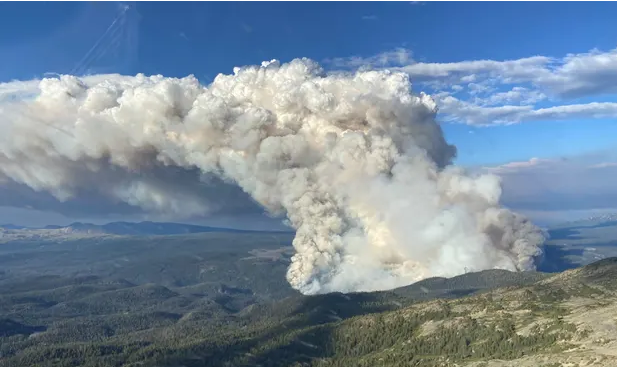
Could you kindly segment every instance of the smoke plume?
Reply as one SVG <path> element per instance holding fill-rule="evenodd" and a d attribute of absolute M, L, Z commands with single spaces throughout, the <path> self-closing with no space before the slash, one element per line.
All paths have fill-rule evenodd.
<path fill-rule="evenodd" d="M 70 75 L 40 81 L 36 96 L 0 105 L 0 183 L 22 184 L 65 201 L 93 190 L 109 199 L 153 212 L 172 212 L 195 216 L 213 210 L 212 204 L 197 193 L 214 179 L 235 184 L 273 215 L 285 215 L 295 230 L 294 255 L 286 276 L 292 286 L 306 294 L 340 291 L 371 291 L 406 285 L 429 276 L 453 276 L 468 271 L 497 268 L 516 271 L 533 269 L 542 249 L 543 233 L 526 219 L 499 206 L 501 192 L 499 178 L 488 174 L 472 176 L 451 165 L 456 149 L 447 143 L 436 120 L 436 105 L 428 95 L 412 93 L 408 75 L 383 71 L 326 74 L 314 61 L 298 59 L 286 64 L 273 61 L 257 66 L 235 68 L 233 75 L 218 75 L 212 84 L 204 87 L 192 76 L 179 79 L 145 75 L 78 78 Z"/>

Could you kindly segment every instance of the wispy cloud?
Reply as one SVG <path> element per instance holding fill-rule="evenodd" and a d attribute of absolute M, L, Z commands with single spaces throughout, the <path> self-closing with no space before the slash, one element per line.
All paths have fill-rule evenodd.
<path fill-rule="evenodd" d="M 478 101 L 480 104 L 489 105 L 518 104 L 525 105 L 532 105 L 547 98 L 545 94 L 536 90 L 530 90 L 526 88 L 517 86 L 506 92 L 501 92 L 492 94 L 487 98 L 481 99 Z"/>
<path fill-rule="evenodd" d="M 337 58 L 328 59 L 324 60 L 325 63 L 338 68 L 371 68 L 388 67 L 405 65 L 413 62 L 411 50 L 403 48 L 397 48 L 392 50 L 368 57 L 363 57 L 357 56 Z"/>
<path fill-rule="evenodd" d="M 419 62 L 413 59 L 411 51 L 403 48 L 393 50 L 368 57 L 356 56 L 329 60 L 333 66 L 345 68 L 386 68 L 407 73 L 410 77 L 415 89 L 428 90 L 438 103 L 444 121 L 476 125 L 499 125 L 542 120 L 563 120 L 577 118 L 617 118 L 617 49 L 608 51 L 592 50 L 586 53 L 570 54 L 560 58 L 539 55 L 509 60 L 468 60 L 447 63 Z M 608 102 L 577 103 L 576 98 L 591 98 L 599 96 L 610 97 Z"/>
<path fill-rule="evenodd" d="M 571 98 L 603 94 L 612 93 L 617 93 L 617 49 L 606 52 L 602 52 L 598 50 L 593 50 L 588 53 L 576 54 L 571 54 L 567 56 L 553 65 L 554 69 L 549 69 L 540 75 L 533 81 L 541 87 L 561 97 Z"/>
<path fill-rule="evenodd" d="M 595 102 L 584 104 L 558 105 L 551 107 L 534 109 L 533 105 L 519 105 L 485 106 L 461 100 L 449 95 L 442 97 L 437 94 L 438 105 L 445 121 L 453 123 L 463 123 L 477 126 L 506 125 L 524 122 L 554 120 L 564 120 L 580 118 L 617 118 L 617 102 Z"/>
<path fill-rule="evenodd" d="M 556 161 L 552 159 L 542 159 L 534 157 L 529 160 L 525 161 L 515 161 L 506 163 L 501 165 L 490 167 L 484 167 L 484 169 L 490 172 L 495 173 L 501 173 L 515 171 L 522 169 L 531 168 L 535 168 L 544 165 L 551 164 Z"/>
<path fill-rule="evenodd" d="M 413 63 L 401 67 L 397 70 L 403 71 L 414 77 L 419 79 L 446 78 L 453 80 L 461 80 L 472 75 L 483 74 L 487 76 L 505 78 L 513 80 L 523 81 L 533 79 L 546 70 L 546 66 L 551 62 L 550 58 L 542 56 L 532 56 L 534 57 L 523 58 L 515 60 L 498 61 L 492 60 L 479 60 L 465 61 L 450 63 L 429 63 L 421 62 Z"/>
<path fill-rule="evenodd" d="M 612 93 L 617 93 L 617 49 L 604 52 L 593 50 L 587 53 L 570 54 L 560 59 L 543 56 L 535 56 L 513 60 L 500 61 L 488 60 L 463 61 L 454 63 L 414 63 L 401 67 L 400 70 L 407 72 L 413 77 L 422 78 L 443 78 L 464 81 L 471 78 L 476 79 L 479 75 L 484 78 L 494 78 L 505 84 L 523 83 L 527 82 L 532 83 L 536 87 L 556 97 L 567 98 L 572 98 Z"/>
<path fill-rule="evenodd" d="M 590 168 L 597 168 L 599 169 L 611 167 L 617 167 L 617 162 L 603 162 L 601 163 L 595 164 L 590 166 Z"/>
<path fill-rule="evenodd" d="M 369 21 L 373 21 L 378 19 L 379 18 L 375 15 L 365 15 L 361 17 L 362 20 Z"/>

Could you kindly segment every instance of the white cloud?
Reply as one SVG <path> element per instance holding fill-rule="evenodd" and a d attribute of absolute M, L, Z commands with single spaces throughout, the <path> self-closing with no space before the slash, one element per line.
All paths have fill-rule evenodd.
<path fill-rule="evenodd" d="M 384 52 L 373 56 L 367 57 L 354 56 L 350 57 L 327 59 L 323 61 L 327 64 L 330 64 L 336 67 L 350 68 L 371 67 L 387 67 L 404 65 L 413 62 L 411 51 L 404 48 L 396 48 L 396 49 Z"/>
<path fill-rule="evenodd" d="M 486 83 L 470 83 L 466 85 L 469 90 L 469 94 L 474 95 L 482 94 L 483 93 L 488 93 L 495 89 L 493 88 Z"/>
<path fill-rule="evenodd" d="M 414 77 L 421 78 L 457 78 L 462 81 L 475 81 L 479 73 L 487 76 L 500 78 L 504 83 L 518 83 L 527 82 L 532 83 L 541 89 L 556 96 L 567 98 L 589 96 L 610 93 L 617 93 L 617 49 L 604 52 L 595 49 L 587 53 L 571 54 L 559 59 L 543 56 L 535 56 L 511 60 L 500 61 L 492 60 L 478 60 L 449 63 L 413 63 L 399 68 Z"/>
<path fill-rule="evenodd" d="M 558 58 L 539 55 L 510 60 L 472 60 L 444 63 L 418 62 L 412 59 L 410 51 L 401 48 L 367 58 L 357 57 L 333 59 L 336 66 L 349 68 L 372 67 L 386 67 L 394 71 L 402 71 L 409 74 L 416 90 L 427 89 L 437 99 L 442 120 L 477 125 L 508 124 L 541 120 L 562 120 L 576 118 L 617 118 L 617 49 L 604 52 L 595 49 L 587 53 L 571 54 Z M 601 96 L 613 97 L 614 101 L 587 103 L 573 103 L 572 98 Z M 541 107 L 535 107 L 540 102 L 545 104 Z M 458 98 L 452 96 L 453 91 Z"/>
<path fill-rule="evenodd" d="M 465 83 L 474 82 L 476 79 L 476 75 L 474 74 L 469 74 L 471 75 L 467 75 L 460 78 L 461 82 Z"/>
<path fill-rule="evenodd" d="M 588 168 L 597 168 L 601 169 L 602 168 L 613 167 L 617 167 L 617 162 L 602 162 L 604 163 L 600 163 L 592 165 Z"/>
<path fill-rule="evenodd" d="M 559 120 L 575 118 L 617 118 L 617 103 L 613 102 L 593 102 L 586 104 L 563 105 L 533 110 L 529 115 L 528 120 L 535 120 L 552 119 Z"/>
<path fill-rule="evenodd" d="M 440 93 L 437 98 L 440 113 L 443 115 L 442 119 L 447 122 L 458 123 L 465 123 L 471 125 L 482 126 L 513 123 L 520 122 L 522 116 L 526 116 L 532 109 L 528 106 L 514 106 L 510 105 L 493 107 L 485 107 L 464 101 L 452 96 L 448 95 L 442 98 Z"/>
<path fill-rule="evenodd" d="M 602 52 L 598 50 L 593 50 L 588 53 L 576 54 L 571 54 L 562 59 L 556 68 L 550 72 L 546 72 L 538 76 L 534 81 L 541 87 L 561 97 L 571 98 L 612 93 L 617 93 L 617 49 L 606 52 Z"/>
<path fill-rule="evenodd" d="M 584 104 L 561 105 L 545 108 L 535 109 L 530 105 L 518 105 L 485 106 L 461 100 L 448 94 L 439 93 L 435 95 L 444 121 L 454 123 L 464 123 L 477 126 L 504 125 L 534 121 L 559 120 L 565 120 L 579 118 L 617 118 L 617 102 L 596 102 Z"/>
<path fill-rule="evenodd" d="M 554 96 L 564 98 L 572 98 L 612 93 L 617 93 L 617 49 L 605 52 L 594 50 L 588 53 L 570 54 L 560 59 L 541 56 L 536 56 L 512 60 L 501 61 L 489 60 L 465 61 L 454 63 L 417 63 L 408 65 L 401 68 L 412 76 L 434 78 L 438 77 L 445 78 L 455 77 L 459 74 L 466 74 L 458 78 L 473 81 L 477 79 L 477 73 L 499 78 L 505 83 L 519 83 L 528 82 L 533 84 L 538 88 Z"/>
<path fill-rule="evenodd" d="M 469 74 L 488 74 L 495 77 L 510 78 L 518 80 L 528 80 L 533 79 L 547 70 L 545 66 L 551 62 L 550 58 L 542 56 L 532 56 L 534 57 L 523 58 L 515 60 L 498 61 L 492 60 L 481 60 L 465 61 L 449 63 L 414 63 L 409 65 L 403 66 L 398 69 L 407 73 L 411 76 L 419 79 L 424 78 L 440 78 L 455 77 L 464 78 L 469 76 Z"/>
<path fill-rule="evenodd" d="M 536 90 L 532 90 L 522 87 L 513 87 L 510 91 L 491 94 L 488 98 L 479 100 L 481 104 L 488 105 L 511 104 L 516 103 L 524 105 L 532 105 L 547 98 L 545 94 Z"/>
<path fill-rule="evenodd" d="M 555 161 L 551 159 L 542 159 L 534 157 L 527 161 L 515 161 L 492 167 L 485 167 L 484 169 L 490 172 L 497 174 L 507 172 L 516 171 L 525 168 L 537 167 L 541 165 L 545 165 L 553 163 Z"/>

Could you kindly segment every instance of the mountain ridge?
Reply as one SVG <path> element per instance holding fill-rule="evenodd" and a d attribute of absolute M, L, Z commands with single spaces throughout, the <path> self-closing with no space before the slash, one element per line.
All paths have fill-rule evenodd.
<path fill-rule="evenodd" d="M 260 230 L 241 229 L 222 227 L 216 227 L 170 222 L 157 222 L 149 221 L 135 222 L 117 221 L 104 224 L 95 224 L 84 222 L 74 222 L 66 226 L 56 225 L 48 225 L 41 227 L 28 227 L 10 224 L 0 225 L 0 230 L 21 232 L 23 235 L 29 232 L 41 234 L 47 231 L 53 231 L 49 233 L 104 235 L 130 235 L 134 236 L 157 235 L 196 234 L 196 233 L 217 232 L 242 233 L 289 233 L 292 231 Z"/>

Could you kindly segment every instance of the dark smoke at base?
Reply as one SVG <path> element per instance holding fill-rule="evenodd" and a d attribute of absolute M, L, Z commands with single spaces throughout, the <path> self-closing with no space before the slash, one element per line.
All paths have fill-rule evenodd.
<path fill-rule="evenodd" d="M 240 188 L 273 215 L 285 215 L 296 230 L 295 251 L 287 276 L 291 286 L 307 294 L 335 291 L 371 291 L 401 286 L 431 276 L 451 276 L 472 270 L 495 268 L 530 271 L 541 254 L 542 232 L 527 220 L 499 206 L 501 189 L 496 175 L 470 175 L 450 164 L 456 149 L 447 143 L 436 120 L 436 106 L 430 96 L 414 94 L 406 74 L 377 71 L 327 75 L 314 61 L 300 59 L 281 65 L 275 61 L 256 66 L 235 69 L 233 75 L 220 75 L 206 88 L 193 77 L 182 78 L 113 76 L 78 79 L 72 76 L 41 80 L 39 96 L 32 100 L 0 105 L 0 126 L 5 134 L 0 137 L 0 182 L 25 184 L 34 190 L 48 192 L 60 201 L 69 200 L 94 187 L 103 196 L 152 212 L 173 212 L 198 215 L 220 208 L 195 187 L 208 187 L 207 177 L 215 176 Z M 184 172 L 199 172 L 191 183 L 182 178 Z"/>

